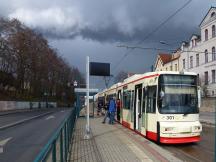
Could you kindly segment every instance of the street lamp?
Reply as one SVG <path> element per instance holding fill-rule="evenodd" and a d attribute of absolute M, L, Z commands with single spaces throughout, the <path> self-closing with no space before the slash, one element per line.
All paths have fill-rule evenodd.
<path fill-rule="evenodd" d="M 170 45 L 168 44 L 164 41 L 159 41 L 159 43 L 166 45 Z"/>
<path fill-rule="evenodd" d="M 164 45 L 171 46 L 177 45 L 178 44 L 183 42 L 181 41 L 172 42 L 170 43 L 169 41 L 169 43 L 166 41 L 164 41 L 160 40 L 159 43 Z"/>
<path fill-rule="evenodd" d="M 75 88 L 76 87 L 78 86 L 78 82 L 75 80 L 73 84 Z"/>

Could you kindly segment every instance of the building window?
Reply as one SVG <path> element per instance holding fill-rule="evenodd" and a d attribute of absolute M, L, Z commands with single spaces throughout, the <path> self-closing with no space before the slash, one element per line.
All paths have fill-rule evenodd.
<path fill-rule="evenodd" d="M 175 64 L 175 71 L 179 70 L 177 68 L 177 64 Z"/>
<path fill-rule="evenodd" d="M 197 76 L 197 84 L 200 85 L 200 77 L 198 73 Z"/>
<path fill-rule="evenodd" d="M 212 70 L 212 83 L 215 83 L 216 78 L 215 77 L 215 70 Z"/>
<path fill-rule="evenodd" d="M 205 33 L 205 41 L 209 40 L 208 39 L 208 30 L 206 28 Z"/>
<path fill-rule="evenodd" d="M 215 47 L 212 47 L 212 61 L 216 60 L 216 58 Z"/>
<path fill-rule="evenodd" d="M 196 66 L 199 66 L 199 54 L 196 54 Z"/>
<path fill-rule="evenodd" d="M 215 36 L 215 25 L 213 25 L 212 28 L 212 38 L 216 37 Z"/>
<path fill-rule="evenodd" d="M 166 66 L 166 71 L 168 71 L 168 68 Z"/>
<path fill-rule="evenodd" d="M 206 48 L 205 53 L 205 63 L 209 62 L 208 61 L 208 50 Z"/>
<path fill-rule="evenodd" d="M 215 14 L 215 12 L 212 12 L 211 15 L 212 18 Z"/>
<path fill-rule="evenodd" d="M 193 56 L 190 56 L 190 68 L 193 68 Z"/>
<path fill-rule="evenodd" d="M 205 74 L 205 85 L 209 84 L 208 83 L 208 71 L 207 71 L 203 74 Z"/>
<path fill-rule="evenodd" d="M 194 40 L 191 41 L 192 47 L 194 47 Z"/>
<path fill-rule="evenodd" d="M 196 40 L 194 39 L 190 42 L 192 43 L 192 47 L 195 47 L 196 45 Z"/>
<path fill-rule="evenodd" d="M 172 66 L 170 66 L 170 71 L 172 71 Z"/>
<path fill-rule="evenodd" d="M 183 69 L 185 69 L 185 59 L 183 59 Z"/>

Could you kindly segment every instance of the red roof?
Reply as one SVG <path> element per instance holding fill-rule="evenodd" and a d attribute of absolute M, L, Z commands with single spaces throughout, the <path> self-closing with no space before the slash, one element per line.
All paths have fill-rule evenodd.
<path fill-rule="evenodd" d="M 170 54 L 160 53 L 159 56 L 161 59 L 163 63 L 164 64 L 165 64 L 171 61 L 172 59 L 172 55 Z"/>

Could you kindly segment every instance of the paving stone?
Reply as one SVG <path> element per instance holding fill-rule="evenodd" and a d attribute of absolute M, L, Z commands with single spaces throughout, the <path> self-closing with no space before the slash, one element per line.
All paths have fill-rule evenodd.
<path fill-rule="evenodd" d="M 161 148 L 157 147 L 146 139 L 140 136 L 135 136 L 131 130 L 125 128 L 119 124 L 110 125 L 101 123 L 103 119 L 101 116 L 101 118 L 97 117 L 98 118 L 91 118 L 90 121 L 91 132 L 89 140 L 84 140 L 86 122 L 85 118 L 78 118 L 75 129 L 74 136 L 72 143 L 72 148 L 70 153 L 70 157 L 69 161 L 84 162 L 114 162 L 112 161 L 119 162 L 141 162 L 141 161 L 145 162 L 172 161 L 176 162 L 180 160 L 170 155 L 169 152 L 165 151 Z M 167 155 L 160 155 L 159 157 L 160 152 Z M 167 159 L 163 156 L 170 157 Z M 159 150 L 159 152 L 156 151 Z"/>

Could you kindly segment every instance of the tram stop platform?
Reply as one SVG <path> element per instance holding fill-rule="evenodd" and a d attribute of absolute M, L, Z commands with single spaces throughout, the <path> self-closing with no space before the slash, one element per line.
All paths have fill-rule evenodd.
<path fill-rule="evenodd" d="M 76 124 L 71 145 L 70 157 L 69 161 L 82 162 L 142 162 L 169 162 L 167 161 L 176 162 L 180 162 L 181 160 L 177 158 L 169 152 L 165 150 L 161 147 L 153 142 L 148 140 L 132 131 L 124 127 L 120 124 L 116 123 L 113 125 L 109 125 L 108 123 L 102 124 L 103 116 L 98 117 L 90 118 L 90 139 L 86 140 L 84 138 L 85 132 L 86 118 L 78 118 Z"/>

